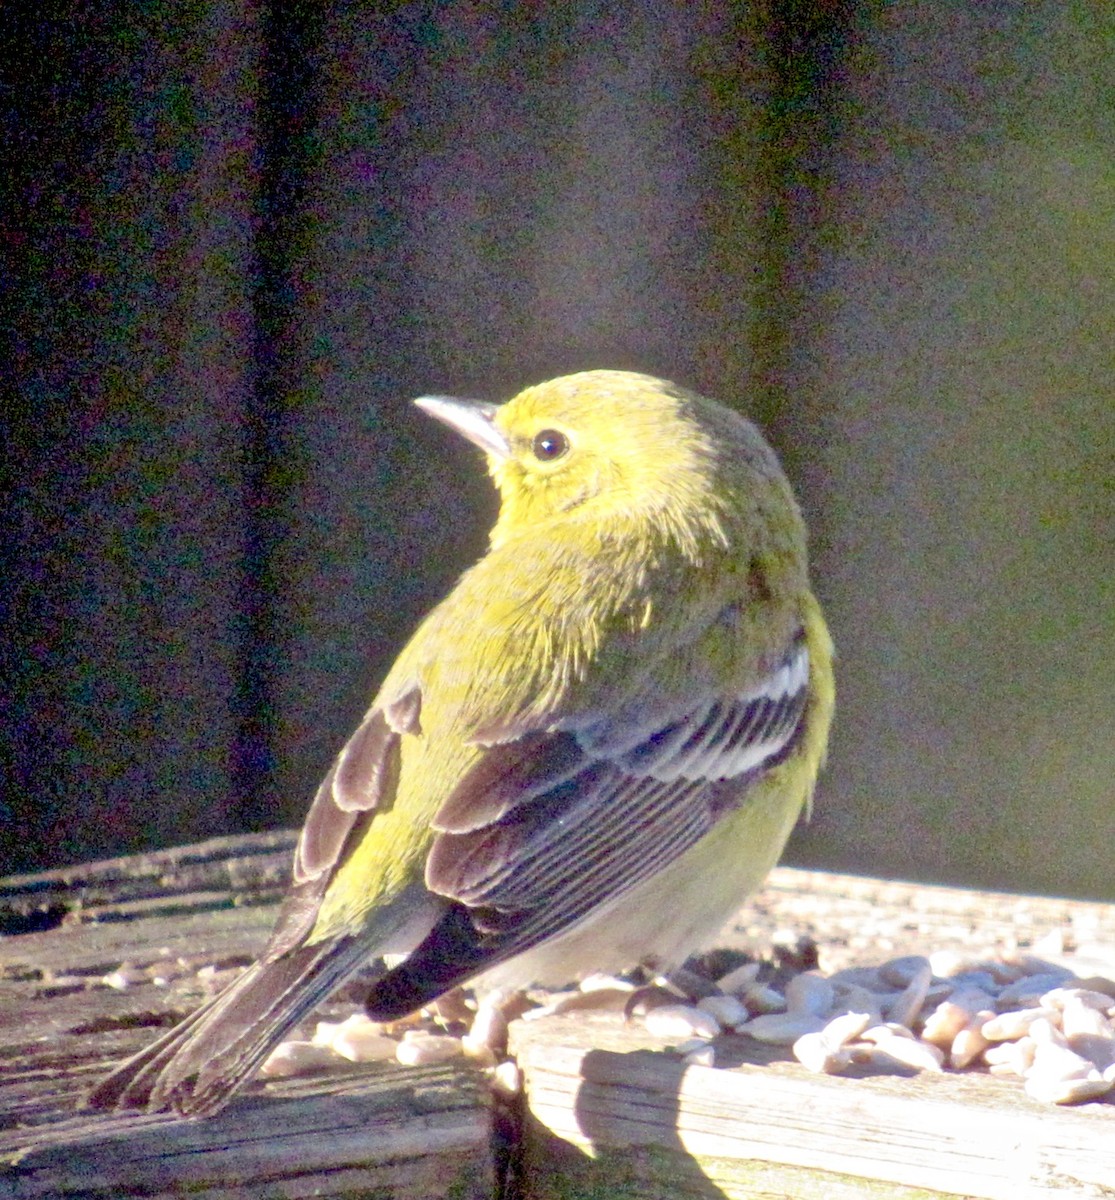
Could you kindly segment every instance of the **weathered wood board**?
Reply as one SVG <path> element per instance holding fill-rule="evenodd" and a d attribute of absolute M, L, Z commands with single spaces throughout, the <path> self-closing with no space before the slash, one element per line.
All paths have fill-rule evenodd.
<path fill-rule="evenodd" d="M 982 1075 L 817 1076 L 791 1059 L 788 1049 L 769 1048 L 740 1036 L 718 1039 L 716 1067 L 688 1065 L 661 1042 L 612 1017 L 580 1015 L 513 1024 L 512 1044 L 528 1093 L 527 1158 L 545 1169 L 526 1171 L 525 1200 L 549 1200 L 566 1194 L 553 1186 L 554 1160 L 561 1159 L 563 1176 L 594 1179 L 601 1195 L 726 1196 L 736 1200 L 785 1195 L 797 1198 L 860 1196 L 976 1197 L 1003 1200 L 1115 1195 L 1115 1106 L 1101 1103 L 1060 1110 L 1028 1099 L 1018 1081 Z"/>
<path fill-rule="evenodd" d="M 739 1037 L 718 1040 L 716 1068 L 687 1065 L 666 1043 L 603 1013 L 513 1022 L 511 1039 L 526 1081 L 526 1116 L 520 1128 L 494 1105 L 481 1072 L 461 1067 L 342 1066 L 316 1076 L 256 1085 L 217 1118 L 193 1123 L 163 1116 L 113 1117 L 79 1112 L 79 1098 L 108 1067 L 188 1012 L 260 951 L 287 879 L 293 833 L 213 840 L 202 845 L 0 881 L 0 1184 L 0 1197 L 263 1196 L 491 1197 L 497 1195 L 509 1158 L 518 1164 L 510 1177 L 522 1200 L 579 1197 L 879 1197 L 973 1196 L 995 1198 L 1115 1196 L 1115 1104 L 1095 1103 L 1060 1111 L 1027 1099 L 1018 1083 L 985 1075 L 835 1078 L 813 1076 L 787 1055 Z M 813 934 L 827 968 L 950 947 L 974 953 L 1051 945 L 1080 959 L 1082 974 L 1115 964 L 1115 907 L 1085 902 L 987 894 L 781 869 L 725 936 L 725 945 L 763 951 L 777 929 Z M 326 1015 L 345 1015 L 360 1003 L 358 980 L 327 1006 Z"/>
<path fill-rule="evenodd" d="M 247 1197 L 360 1196 L 491 1200 L 496 1184 L 495 1129 L 489 1091 L 480 1072 L 465 1067 L 343 1066 L 322 1075 L 259 1085 L 212 1120 L 188 1121 L 168 1116 L 109 1116 L 78 1111 L 82 1095 L 111 1065 L 151 1040 L 158 1027 L 176 1022 L 259 952 L 269 932 L 288 872 L 292 835 L 210 841 L 206 845 L 15 880 L 0 885 L 0 918 L 10 928 L 46 925 L 45 929 L 0 939 L 0 1197 Z"/>

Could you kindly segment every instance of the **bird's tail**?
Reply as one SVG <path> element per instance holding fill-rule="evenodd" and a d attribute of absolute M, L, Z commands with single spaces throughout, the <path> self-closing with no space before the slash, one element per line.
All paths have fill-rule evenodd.
<path fill-rule="evenodd" d="M 220 994 L 132 1058 L 123 1063 L 92 1091 L 86 1105 L 104 1109 L 147 1107 L 151 1112 L 171 1107 L 183 1115 L 200 1116 L 217 1111 L 248 1081 L 285 1034 L 361 965 L 368 955 L 367 940 L 355 936 L 318 944 L 298 946 L 278 956 L 255 963 Z"/>

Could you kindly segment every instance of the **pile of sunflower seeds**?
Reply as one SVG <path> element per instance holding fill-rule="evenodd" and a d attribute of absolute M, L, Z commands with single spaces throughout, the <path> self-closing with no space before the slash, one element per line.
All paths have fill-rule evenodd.
<path fill-rule="evenodd" d="M 874 967 L 852 967 L 826 974 L 814 969 L 793 975 L 779 988 L 761 980 L 761 964 L 749 962 L 716 980 L 716 991 L 690 1004 L 669 1004 L 650 1009 L 643 1018 L 649 1033 L 678 1040 L 676 1047 L 690 1062 L 715 1065 L 715 1036 L 732 1031 L 765 1043 L 791 1047 L 795 1057 L 810 1070 L 834 1075 L 865 1067 L 874 1074 L 976 1070 L 1022 1078 L 1027 1093 L 1042 1102 L 1069 1104 L 1103 1097 L 1115 1088 L 1115 981 L 1104 976 L 1077 977 L 1071 969 L 1030 955 L 968 960 L 948 951 L 927 957 L 906 955 Z"/>
<path fill-rule="evenodd" d="M 699 1000 L 660 994 L 640 1017 L 649 1033 L 668 1042 L 689 1063 L 715 1067 L 718 1036 L 731 1032 L 771 1045 L 790 1047 L 796 1059 L 813 1072 L 909 1075 L 916 1072 L 978 1071 L 1021 1078 L 1027 1094 L 1044 1103 L 1071 1104 L 1115 1094 L 1115 980 L 1104 975 L 1080 978 L 1068 967 L 1031 955 L 970 958 L 944 951 L 928 956 L 903 956 L 874 967 L 854 966 L 826 974 L 816 969 L 771 974 L 769 963 L 747 962 L 713 980 L 703 979 Z M 360 1013 L 340 1022 L 320 1022 L 311 1040 L 284 1042 L 264 1065 L 264 1076 L 299 1074 L 343 1059 L 360 1062 L 394 1059 L 409 1066 L 467 1057 L 489 1069 L 497 1089 L 512 1095 L 520 1084 L 516 1066 L 506 1059 L 507 996 L 488 996 L 477 1007 L 457 993 L 457 1011 L 431 1011 L 394 1026 L 382 1026 Z M 522 1014 L 527 1020 L 585 1009 L 631 1011 L 640 990 L 629 980 L 593 975 L 580 986 Z"/>

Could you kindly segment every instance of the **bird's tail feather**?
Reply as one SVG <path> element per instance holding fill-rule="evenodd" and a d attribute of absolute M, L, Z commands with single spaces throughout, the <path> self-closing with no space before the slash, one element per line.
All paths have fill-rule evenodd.
<path fill-rule="evenodd" d="M 464 904 L 454 903 L 449 905 L 424 939 L 408 956 L 406 960 L 389 971 L 372 986 L 366 999 L 365 1010 L 374 1020 L 387 1021 L 400 1019 L 469 979 L 482 969 L 493 966 L 522 947 L 512 945 L 502 953 L 492 951 Z"/>
<path fill-rule="evenodd" d="M 86 1101 L 88 1106 L 107 1109 L 145 1107 L 153 1111 L 171 1107 L 184 1115 L 202 1116 L 218 1110 L 254 1073 L 287 1032 L 359 967 L 370 951 L 364 938 L 348 937 L 321 944 L 300 946 L 274 959 L 265 959 L 251 966 L 223 992 L 114 1071 L 95 1088 Z"/>

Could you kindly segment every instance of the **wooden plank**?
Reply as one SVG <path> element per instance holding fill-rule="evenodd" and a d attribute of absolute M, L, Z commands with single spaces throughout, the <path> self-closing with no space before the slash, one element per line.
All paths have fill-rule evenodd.
<path fill-rule="evenodd" d="M 235 1198 L 372 1195 L 420 1200 L 432 1198 L 491 1200 L 495 1184 L 487 1091 L 473 1073 L 439 1067 L 408 1069 L 389 1067 L 330 1074 L 325 1095 L 321 1081 L 303 1080 L 268 1086 L 269 1095 L 239 1099 L 215 1117 L 194 1122 L 167 1116 L 74 1116 L 36 1130 L 12 1130 L 0 1137 L 0 1196 L 4 1198 L 174 1196 Z"/>
<path fill-rule="evenodd" d="M 832 1077 L 813 1075 L 791 1059 L 787 1050 L 764 1048 L 742 1036 L 718 1040 L 717 1068 L 688 1065 L 661 1040 L 612 1016 L 579 1016 L 513 1023 L 511 1044 L 522 1071 L 530 1116 L 527 1157 L 536 1167 L 528 1176 L 527 1200 L 556 1195 L 543 1167 L 548 1159 L 620 1195 L 658 1195 L 645 1172 L 666 1173 L 677 1188 L 687 1169 L 697 1190 L 677 1192 L 681 1196 L 717 1194 L 743 1198 L 777 1195 L 920 1195 L 1014 1200 L 1115 1194 L 1115 1105 L 1091 1104 L 1075 1109 L 1054 1109 L 1027 1098 L 1018 1082 L 984 1075 L 945 1075 Z M 722 1189 L 716 1193 L 698 1190 L 700 1180 Z M 569 1151 L 595 1156 L 595 1168 Z"/>
<path fill-rule="evenodd" d="M 464 1065 L 409 1068 L 390 1063 L 353 1068 L 339 1058 L 337 1068 L 309 1078 L 259 1083 L 215 1118 L 191 1122 L 164 1115 L 115 1116 L 78 1111 L 81 1097 L 110 1067 L 184 1016 L 258 954 L 270 931 L 289 866 L 291 835 L 218 840 L 194 847 L 7 880 L 0 887 L 0 910 L 8 925 L 34 930 L 0 939 L 0 1198 L 170 1196 L 233 1198 L 371 1195 L 419 1200 L 426 1197 L 491 1200 L 497 1173 L 491 1097 L 482 1074 Z M 351 992 L 323 1007 L 320 1016 L 347 1015 L 356 1006 Z"/>
<path fill-rule="evenodd" d="M 78 1114 L 76 1101 L 110 1065 L 186 1014 L 259 952 L 270 930 L 289 870 L 293 832 L 241 837 L 0 881 L 0 1065 L 0 1196 L 351 1195 L 374 1188 L 382 1196 L 490 1195 L 502 1163 L 492 1149 L 493 1113 L 483 1079 L 468 1068 L 342 1067 L 311 1078 L 258 1085 L 209 1122 Z M 1091 1196 L 1115 1193 L 1113 1103 L 1056 1111 L 1029 1100 L 1016 1082 L 986 1076 L 824 1078 L 742 1038 L 717 1040 L 718 1069 L 684 1065 L 665 1044 L 602 1014 L 513 1022 L 512 1039 L 524 1071 L 529 1105 L 520 1181 L 527 1200 L 576 1196 L 802 1198 L 969 1196 Z M 1065 950 L 1080 970 L 1110 971 L 1115 959 L 1115 907 L 1079 901 L 972 892 L 782 868 L 724 934 L 722 944 L 764 953 L 777 929 L 813 934 L 826 969 L 948 947 L 976 955 L 999 949 Z M 340 1018 L 359 1006 L 364 985 L 357 979 L 322 1009 L 322 1016 Z"/>
<path fill-rule="evenodd" d="M 945 949 L 977 954 L 1026 950 L 1041 942 L 1059 943 L 1085 971 L 1115 965 L 1115 904 L 1073 899 L 995 892 L 780 867 L 773 870 L 763 888 L 744 909 L 722 940 L 748 949 L 765 950 L 773 931 L 784 928 L 815 936 L 827 970 L 883 960 L 891 956 Z"/>
<path fill-rule="evenodd" d="M 124 920 L 161 911 L 166 914 L 184 910 L 218 908 L 245 903 L 277 903 L 289 882 L 291 855 L 298 833 L 289 830 L 218 838 L 192 845 L 0 879 L 0 934 L 7 935 L 46 931 L 67 922 L 81 924 Z"/>

